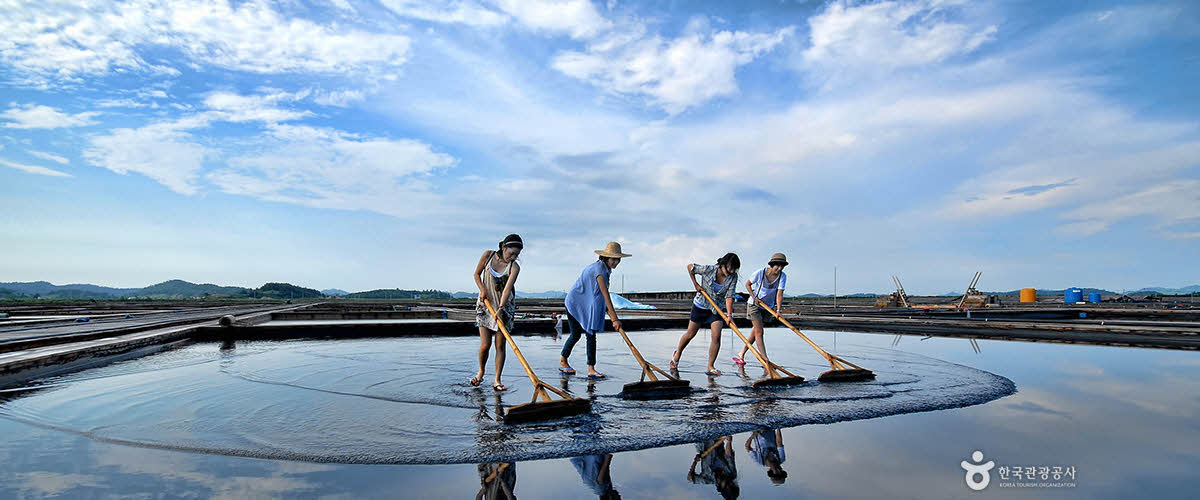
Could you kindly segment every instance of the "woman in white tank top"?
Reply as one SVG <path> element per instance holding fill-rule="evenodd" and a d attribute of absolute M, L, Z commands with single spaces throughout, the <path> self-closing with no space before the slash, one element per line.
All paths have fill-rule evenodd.
<path fill-rule="evenodd" d="M 480 346 L 478 354 L 479 368 L 476 375 L 469 380 L 470 385 L 478 386 L 483 380 L 491 346 L 495 343 L 496 355 L 496 373 L 493 384 L 493 390 L 502 391 L 508 389 L 500 382 L 506 354 L 504 337 L 499 332 L 495 319 L 484 304 L 486 298 L 493 306 L 506 327 L 511 331 L 515 312 L 515 283 L 520 271 L 520 265 L 515 261 L 523 248 L 523 242 L 517 234 L 509 234 L 498 245 L 497 250 L 488 250 L 483 253 L 474 272 L 474 277 L 479 293 L 476 304 L 476 322 L 480 335 Z"/>

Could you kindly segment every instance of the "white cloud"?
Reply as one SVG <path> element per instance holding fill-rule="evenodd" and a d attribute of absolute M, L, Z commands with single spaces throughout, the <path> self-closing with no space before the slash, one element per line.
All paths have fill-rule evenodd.
<path fill-rule="evenodd" d="M 10 120 L 3 125 L 8 128 L 29 129 L 77 127 L 91 125 L 96 122 L 91 119 L 100 114 L 96 112 L 85 112 L 72 115 L 61 112 L 54 108 L 42 105 L 29 104 L 25 105 L 20 105 L 13 103 L 9 109 L 0 114 L 0 118 Z"/>
<path fill-rule="evenodd" d="M 962 2 L 948 2 L 936 0 L 915 0 L 911 1 L 889 1 L 859 4 L 843 1 L 831 2 L 823 12 L 809 19 L 811 46 L 802 53 L 805 64 L 835 72 L 845 70 L 876 72 L 908 67 L 924 66 L 973 51 L 993 38 L 997 30 L 995 25 L 953 18 L 962 14 Z"/>
<path fill-rule="evenodd" d="M 178 48 L 197 62 L 237 70 L 262 73 L 309 72 L 338 74 L 388 71 L 406 62 L 410 43 L 408 36 L 348 29 L 336 24 L 321 24 L 307 19 L 286 17 L 264 0 L 251 0 L 234 5 L 226 0 L 200 0 L 188 3 L 159 0 L 136 0 L 84 6 L 72 1 L 19 1 L 5 9 L 7 15 L 0 17 L 0 31 L 6 34 L 0 45 L 0 58 L 35 85 L 44 86 L 79 80 L 82 76 L 107 74 L 114 71 L 129 70 L 177 76 L 178 70 L 147 61 L 143 49 L 157 47 Z"/>
<path fill-rule="evenodd" d="M 175 192 L 191 196 L 199 191 L 195 183 L 206 158 L 212 155 L 211 151 L 195 142 L 183 129 L 198 126 L 205 120 L 193 121 L 156 124 L 136 129 L 114 129 L 107 135 L 92 138 L 90 147 L 84 151 L 84 156 L 92 164 L 103 167 L 120 174 L 135 172 L 155 180 Z"/>
<path fill-rule="evenodd" d="M 211 118 L 223 121 L 240 122 L 257 121 L 267 123 L 272 123 L 292 121 L 311 115 L 312 112 L 281 109 L 274 105 L 281 102 L 291 102 L 308 97 L 308 90 L 297 93 L 277 92 L 269 94 L 247 96 L 228 92 L 215 92 L 208 95 L 203 102 L 206 107 L 218 113 Z"/>
<path fill-rule="evenodd" d="M 587 52 L 568 51 L 560 54 L 553 60 L 553 66 L 564 74 L 592 83 L 614 93 L 645 95 L 669 113 L 674 114 L 717 97 L 732 95 L 738 91 L 735 73 L 737 69 L 777 46 L 793 30 L 786 28 L 772 33 L 756 33 L 721 31 L 709 35 L 693 34 L 670 40 L 656 36 L 642 37 L 622 35 L 611 37 L 591 45 Z"/>
<path fill-rule="evenodd" d="M 495 5 L 524 25 L 535 30 L 547 31 L 553 33 L 565 33 L 576 39 L 587 39 L 610 27 L 611 23 L 600 14 L 590 0 L 491 0 Z"/>
<path fill-rule="evenodd" d="M 463 24 L 473 26 L 494 26 L 506 23 L 508 20 L 506 16 L 473 3 L 462 1 L 443 2 L 424 0 L 381 0 L 384 6 L 399 15 L 419 20 L 442 23 Z"/>
<path fill-rule="evenodd" d="M 65 165 L 69 164 L 69 159 L 55 154 L 37 151 L 29 151 L 30 156 L 31 155 L 45 160 L 52 161 Z"/>
<path fill-rule="evenodd" d="M 356 103 L 366 100 L 366 93 L 362 90 L 342 90 L 340 91 L 319 92 L 313 100 L 317 104 L 328 106 L 343 107 L 348 107 Z"/>
<path fill-rule="evenodd" d="M 16 163 L 4 160 L 0 160 L 0 165 L 2 165 L 29 173 L 40 175 L 59 177 L 73 177 L 69 174 L 39 166 L 35 166 Z"/>
<path fill-rule="evenodd" d="M 427 144 L 416 140 L 366 137 L 330 129 L 288 125 L 275 125 L 269 127 L 260 152 L 231 158 L 227 161 L 228 167 L 211 172 L 206 177 L 226 193 L 246 195 L 266 200 L 293 203 L 316 207 L 355 210 L 368 210 L 400 216 L 410 213 L 431 199 L 423 194 L 426 188 L 423 176 L 452 166 L 457 162 L 452 156 L 436 152 Z"/>
<path fill-rule="evenodd" d="M 1190 238 L 1200 236 L 1198 232 L 1176 233 L 1169 228 L 1174 225 L 1200 221 L 1200 180 L 1187 180 L 1181 179 L 1151 187 L 1116 198 L 1090 203 L 1063 214 L 1064 218 L 1072 221 L 1062 227 L 1063 232 L 1074 235 L 1086 236 L 1106 231 L 1112 224 L 1125 219 L 1142 216 L 1149 216 L 1156 220 L 1158 228 L 1168 235 Z"/>
<path fill-rule="evenodd" d="M 120 99 L 99 99 L 92 104 L 96 107 L 105 108 L 128 108 L 157 107 L 157 104 L 148 104 L 127 98 L 122 98 Z"/>

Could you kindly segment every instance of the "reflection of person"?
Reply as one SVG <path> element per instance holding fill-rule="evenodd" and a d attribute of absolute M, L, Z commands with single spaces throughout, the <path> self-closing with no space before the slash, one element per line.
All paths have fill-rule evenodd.
<path fill-rule="evenodd" d="M 774 484 L 782 484 L 787 476 L 787 472 L 782 469 L 781 465 L 786 459 L 781 430 L 757 430 L 752 433 L 744 445 L 750 457 L 757 463 L 767 468 L 767 475 Z"/>
<path fill-rule="evenodd" d="M 622 252 L 619 242 L 610 242 L 604 250 L 594 250 L 599 255 L 598 260 L 586 267 L 565 297 L 565 304 L 571 334 L 561 350 L 560 371 L 565 374 L 574 374 L 575 370 L 569 364 L 568 360 L 573 348 L 582 334 L 586 335 L 588 375 L 591 379 L 605 378 L 604 374 L 596 371 L 596 335 L 604 329 L 606 311 L 612 321 L 614 329 L 621 329 L 621 324 L 616 314 L 609 292 L 609 278 L 613 269 L 619 265 L 622 258 L 632 256 Z"/>
<path fill-rule="evenodd" d="M 752 323 L 752 334 L 748 343 L 758 345 L 758 352 L 767 359 L 767 350 L 764 340 L 764 324 L 769 323 L 774 317 L 760 307 L 760 302 L 778 312 L 782 306 L 783 296 L 788 276 L 782 271 L 788 264 L 786 257 L 783 253 L 775 253 L 768 262 L 768 266 L 755 272 L 751 279 L 745 282 L 745 286 L 750 296 L 747 302 L 747 317 Z M 733 361 L 740 366 L 745 364 L 744 359 L 750 346 L 743 345 L 739 355 L 733 357 Z"/>
<path fill-rule="evenodd" d="M 476 496 L 476 500 L 515 500 L 514 488 L 516 479 L 515 470 L 515 462 L 506 462 L 502 463 L 495 463 L 479 464 L 477 467 L 482 487 Z"/>
<path fill-rule="evenodd" d="M 715 363 L 720 347 L 721 333 L 724 323 L 718 311 L 713 311 L 709 302 L 700 292 L 703 288 L 717 306 L 724 300 L 726 313 L 732 320 L 733 316 L 732 310 L 740 263 L 739 257 L 731 252 L 718 259 L 715 265 L 688 264 L 687 268 L 689 276 L 697 293 L 692 304 L 688 328 L 684 335 L 680 338 L 677 348 L 673 353 L 669 364 L 671 368 L 675 369 L 684 349 L 702 327 L 711 327 L 712 339 L 709 348 L 709 354 L 706 373 L 710 375 L 720 375 L 721 371 L 716 369 Z M 702 282 L 696 282 L 696 274 L 702 275 Z"/>
<path fill-rule="evenodd" d="M 571 462 L 579 473 L 585 485 L 591 489 L 603 500 L 617 500 L 621 498 L 618 492 L 614 490 L 609 471 L 613 454 L 603 454 L 601 455 L 589 455 L 570 458 Z"/>
<path fill-rule="evenodd" d="M 505 339 L 499 332 L 495 319 L 484 304 L 484 299 L 488 300 L 504 322 L 504 326 L 511 330 L 515 313 L 514 289 L 516 280 L 520 271 L 520 265 L 515 262 L 523 247 L 521 237 L 515 234 L 509 234 L 498 245 L 498 250 L 488 250 L 482 254 L 474 272 L 474 279 L 479 290 L 479 296 L 476 303 L 476 325 L 480 332 L 479 365 L 478 373 L 469 380 L 470 385 L 477 386 L 483 381 L 489 350 L 495 338 L 496 350 L 496 373 L 493 385 L 493 390 L 500 391 L 508 389 L 500 382 L 505 360 Z"/>
<path fill-rule="evenodd" d="M 696 443 L 697 453 L 689 469 L 687 478 L 689 482 L 703 484 L 713 484 L 724 499 L 733 499 L 739 497 L 740 489 L 736 482 L 737 473 L 732 445 L 732 436 L 726 436 L 712 440 L 707 440 Z M 700 472 L 695 471 L 697 464 L 700 464 Z"/>

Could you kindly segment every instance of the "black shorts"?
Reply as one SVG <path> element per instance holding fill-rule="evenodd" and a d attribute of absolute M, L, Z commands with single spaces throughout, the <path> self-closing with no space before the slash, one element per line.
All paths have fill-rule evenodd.
<path fill-rule="evenodd" d="M 690 313 L 690 321 L 694 322 L 704 327 L 708 327 L 715 321 L 724 321 L 718 313 L 708 309 L 701 308 L 693 304 Z"/>

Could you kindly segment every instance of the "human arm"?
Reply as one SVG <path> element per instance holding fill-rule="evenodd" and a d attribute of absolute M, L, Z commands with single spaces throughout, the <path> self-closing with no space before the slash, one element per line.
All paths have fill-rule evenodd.
<path fill-rule="evenodd" d="M 482 303 L 487 297 L 487 293 L 481 277 L 482 272 L 490 259 L 491 251 L 485 251 L 480 258 L 474 273 L 474 281 L 476 282 L 479 293 L 479 299 Z"/>
<path fill-rule="evenodd" d="M 732 292 L 730 295 L 726 297 L 726 311 L 731 321 L 735 318 L 734 314 L 732 310 L 734 301 Z"/>
<path fill-rule="evenodd" d="M 606 306 L 608 315 L 611 318 L 614 330 L 621 330 L 621 323 L 615 311 L 615 307 L 612 302 L 608 286 L 603 276 L 598 274 L 596 278 Z"/>
<path fill-rule="evenodd" d="M 783 300 L 784 294 L 784 290 L 779 288 L 776 292 L 775 309 L 778 313 L 782 315 Z"/>
<path fill-rule="evenodd" d="M 697 281 L 695 277 L 695 273 L 694 268 L 695 264 L 688 264 L 687 269 L 689 278 L 692 282 L 695 290 L 698 292 L 702 290 L 701 286 Z"/>

